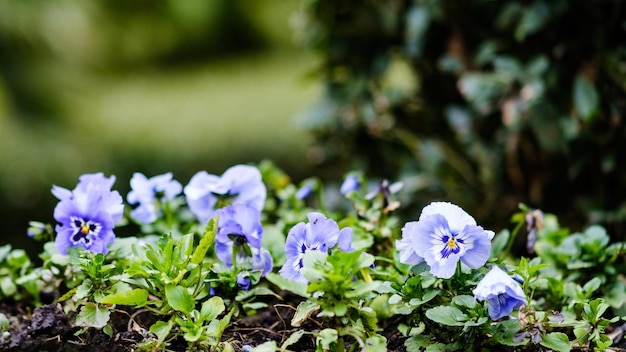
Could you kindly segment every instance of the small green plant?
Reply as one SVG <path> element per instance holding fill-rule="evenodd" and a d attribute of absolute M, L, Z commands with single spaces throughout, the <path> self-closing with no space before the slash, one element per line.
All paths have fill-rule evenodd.
<path fill-rule="evenodd" d="M 555 216 L 521 205 L 519 213 L 513 215 L 513 229 L 497 232 L 484 228 L 463 208 L 447 202 L 433 202 L 423 208 L 419 218 L 399 226 L 400 187 L 383 180 L 369 183 L 363 175 L 350 172 L 337 192 L 345 197 L 333 207 L 326 205 L 323 196 L 329 192 L 316 177 L 303 180 L 297 187 L 269 162 L 259 169 L 241 164 L 228 170 L 220 177 L 200 172 L 184 188 L 167 174 L 151 178 L 133 176 L 132 207 L 126 209 L 119 194 L 111 189 L 113 179 L 99 174 L 83 175 L 75 189 L 52 188 L 59 201 L 55 214 L 56 226 L 31 223 L 32 236 L 46 242 L 37 268 L 23 250 L 0 246 L 0 297 L 4 302 L 29 300 L 37 307 L 43 295 L 62 306 L 82 337 L 97 328 L 115 339 L 118 335 L 115 318 L 126 315 L 129 327 L 145 336 L 135 347 L 143 351 L 166 351 L 177 345 L 189 351 L 234 351 L 237 347 L 258 352 L 295 349 L 312 342 L 316 351 L 387 351 L 390 336 L 402 338 L 407 351 L 497 350 L 507 347 L 529 351 L 591 349 L 604 352 L 614 344 L 607 331 L 622 318 L 626 297 L 624 284 L 617 274 L 625 269 L 623 243 L 612 243 L 604 228 L 593 225 L 576 234 L 560 226 Z M 278 301 L 286 297 L 295 314 L 286 322 L 280 339 L 243 347 L 236 337 L 237 320 L 271 308 L 267 298 Z M 138 235 L 116 239 L 113 223 L 138 225 Z M 11 326 L 0 316 L 1 344 L 11 336 Z M 517 256 L 514 246 L 525 233 L 527 256 Z"/>

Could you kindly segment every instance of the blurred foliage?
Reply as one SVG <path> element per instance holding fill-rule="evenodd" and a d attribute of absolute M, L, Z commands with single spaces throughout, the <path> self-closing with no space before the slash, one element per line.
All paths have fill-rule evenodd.
<path fill-rule="evenodd" d="M 29 220 L 50 221 L 56 200 L 50 191 L 52 185 L 67 186 L 74 183 L 79 174 L 95 172 L 118 176 L 115 188 L 125 195 L 129 188 L 128 180 L 134 171 L 152 175 L 171 171 L 184 184 L 198 170 L 220 173 L 234 163 L 248 163 L 270 158 L 296 178 L 309 173 L 302 156 L 306 153 L 307 132 L 297 128 L 293 117 L 318 95 L 317 83 L 305 77 L 312 55 L 294 46 L 288 20 L 298 5 L 294 0 L 189 0 L 127 1 L 31 0 L 0 0 L 0 222 L 3 226 L 0 243 L 10 243 L 19 248 L 28 247 L 33 241 L 24 236 Z"/>
<path fill-rule="evenodd" d="M 557 214 L 567 223 L 576 226 L 599 221 L 610 225 L 611 233 L 626 236 L 626 148 L 623 141 L 626 136 L 626 5 L 620 0 L 575 1 L 553 0 L 508 1 L 396 0 L 303 0 L 294 21 L 299 42 L 317 53 L 320 61 L 316 73 L 325 85 L 324 97 L 303 118 L 318 140 L 314 152 L 318 165 L 330 170 L 363 169 L 369 174 L 396 179 L 400 175 L 414 196 L 412 200 L 420 207 L 432 199 L 447 199 L 472 210 L 478 218 L 502 224 L 520 201 Z"/>

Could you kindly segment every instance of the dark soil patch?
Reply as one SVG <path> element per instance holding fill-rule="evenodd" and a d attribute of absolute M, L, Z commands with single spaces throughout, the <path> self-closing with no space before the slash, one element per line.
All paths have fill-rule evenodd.
<path fill-rule="evenodd" d="M 101 330 L 92 328 L 84 329 L 73 325 L 74 316 L 66 314 L 59 305 L 45 305 L 31 311 L 29 307 L 21 303 L 15 304 L 2 303 L 0 307 L 0 312 L 6 315 L 10 322 L 10 336 L 4 340 L 0 340 L 0 350 L 13 352 L 30 351 L 104 351 L 111 352 L 136 350 L 149 335 L 147 328 L 156 321 L 156 317 L 146 311 L 132 315 L 131 312 L 117 311 L 111 313 L 112 336 L 107 335 Z M 316 321 L 307 321 L 300 327 L 294 327 L 290 325 L 297 303 L 271 302 L 266 309 L 258 311 L 256 315 L 239 317 L 233 320 L 224 333 L 222 341 L 229 341 L 238 352 L 273 340 L 280 347 L 294 331 L 303 330 L 313 333 L 323 329 Z M 404 339 L 395 328 L 390 327 L 381 333 L 388 339 L 388 351 L 405 352 Z M 315 341 L 313 334 L 306 334 L 296 343 L 288 347 L 291 351 L 315 351 Z M 167 348 L 174 351 L 185 351 L 187 343 L 181 338 L 170 343 Z"/>
<path fill-rule="evenodd" d="M 112 312 L 110 322 L 114 331 L 111 336 L 98 329 L 91 328 L 83 330 L 79 327 L 72 324 L 73 315 L 68 316 L 59 305 L 45 305 L 31 311 L 28 305 L 21 303 L 14 304 L 0 303 L 0 311 L 10 320 L 10 336 L 4 340 L 0 339 L 0 350 L 13 352 L 32 351 L 99 351 L 116 352 L 135 351 L 149 336 L 147 329 L 156 321 L 156 317 L 147 311 L 131 312 L 120 310 Z M 292 327 L 290 322 L 294 314 L 297 303 L 271 302 L 268 307 L 251 316 L 245 316 L 234 319 L 224 333 L 222 340 L 230 342 L 237 351 L 242 351 L 269 341 L 275 341 L 279 347 L 296 331 L 303 330 L 313 333 L 318 332 L 322 329 L 318 322 L 311 320 L 306 322 L 300 327 Z M 389 320 L 380 333 L 387 338 L 387 350 L 393 352 L 406 352 L 404 344 L 406 338 L 397 331 L 396 324 Z M 626 350 L 626 341 L 622 337 L 626 329 L 626 325 L 608 326 L 607 333 L 618 342 L 612 347 L 616 350 Z M 315 351 L 316 342 L 313 334 L 305 334 L 298 342 L 288 347 L 292 351 Z M 180 338 L 173 341 L 167 346 L 168 350 L 177 351 L 185 351 L 188 343 Z M 507 348 L 502 351 L 538 351 L 542 349 L 538 346 L 529 346 L 525 348 Z"/>

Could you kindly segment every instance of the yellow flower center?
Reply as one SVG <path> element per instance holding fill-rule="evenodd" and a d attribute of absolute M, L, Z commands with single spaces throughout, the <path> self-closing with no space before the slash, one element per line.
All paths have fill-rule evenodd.
<path fill-rule="evenodd" d="M 455 237 L 450 237 L 450 238 L 447 243 L 447 246 L 450 248 L 455 248 L 456 246 L 456 242 L 454 238 Z"/>
<path fill-rule="evenodd" d="M 80 232 L 86 235 L 89 233 L 90 228 L 88 224 L 86 223 L 82 225 L 80 229 Z"/>

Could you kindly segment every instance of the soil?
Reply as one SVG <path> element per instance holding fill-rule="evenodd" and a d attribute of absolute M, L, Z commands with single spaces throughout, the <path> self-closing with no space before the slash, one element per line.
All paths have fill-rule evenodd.
<path fill-rule="evenodd" d="M 16 304 L 0 303 L 0 310 L 10 321 L 10 334 L 8 338 L 0 339 L 0 351 L 20 352 L 25 351 L 99 351 L 116 352 L 135 351 L 146 340 L 148 327 L 156 321 L 154 316 L 148 312 L 135 314 L 131 320 L 132 312 L 117 310 L 112 312 L 110 321 L 113 328 L 111 337 L 101 330 L 93 328 L 83 329 L 72 324 L 73 316 L 69 316 L 62 310 L 60 305 L 50 304 L 41 306 L 31 311 L 27 304 L 20 303 Z M 307 322 L 301 327 L 292 327 L 290 322 L 295 310 L 294 306 L 280 302 L 271 302 L 267 308 L 252 316 L 247 316 L 234 319 L 224 333 L 222 341 L 229 341 L 237 351 L 245 351 L 250 348 L 272 340 L 279 346 L 294 332 L 301 329 L 311 332 L 319 331 L 320 327 L 313 322 Z M 387 338 L 387 350 L 393 352 L 405 352 L 405 337 L 398 332 L 393 323 L 389 321 L 389 325 L 379 333 Z M 607 333 L 619 342 L 612 347 L 615 350 L 626 350 L 626 341 L 620 337 L 626 330 L 626 325 L 608 326 Z M 307 333 L 295 344 L 288 347 L 290 351 L 315 351 L 315 338 Z M 185 351 L 187 346 L 183 338 L 169 342 L 167 349 L 171 351 Z M 505 351 L 526 351 L 526 349 L 508 348 Z M 531 349 L 536 352 L 541 349 Z"/>
<path fill-rule="evenodd" d="M 59 305 L 51 304 L 41 306 L 31 311 L 27 305 L 0 303 L 0 312 L 10 319 L 10 336 L 4 340 L 0 339 L 0 350 L 13 352 L 30 351 L 103 351 L 111 352 L 124 351 L 135 351 L 146 338 L 148 327 L 156 321 L 154 316 L 148 312 L 134 315 L 131 321 L 131 313 L 121 310 L 112 312 L 110 321 L 114 332 L 111 337 L 101 330 L 93 328 L 83 329 L 72 324 L 73 316 L 68 316 Z M 305 323 L 301 328 L 289 325 L 295 311 L 295 306 L 281 302 L 271 302 L 267 308 L 252 316 L 241 317 L 234 319 L 224 333 L 221 341 L 229 341 L 238 352 L 272 340 L 279 346 L 294 332 L 300 329 L 312 332 L 322 329 L 312 322 Z M 388 351 L 400 352 L 407 350 L 404 346 L 405 338 L 393 327 L 380 332 L 388 340 Z M 289 346 L 290 351 L 315 351 L 315 340 L 312 335 L 306 334 L 296 344 Z M 185 351 L 188 344 L 180 338 L 171 342 L 167 347 L 170 351 Z"/>

